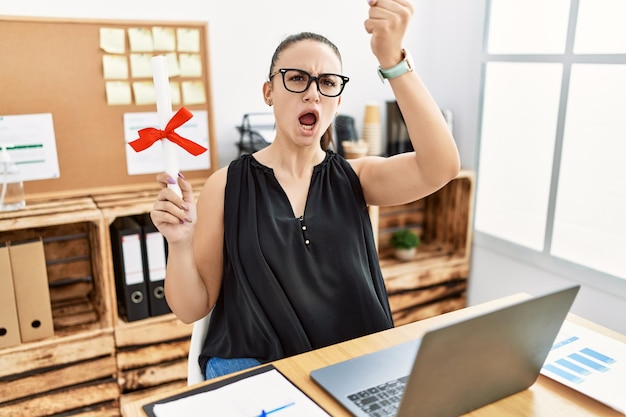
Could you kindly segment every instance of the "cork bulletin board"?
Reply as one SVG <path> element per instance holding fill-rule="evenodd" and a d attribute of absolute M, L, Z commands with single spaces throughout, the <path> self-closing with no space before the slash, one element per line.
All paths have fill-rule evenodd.
<path fill-rule="evenodd" d="M 218 167 L 217 147 L 215 138 L 211 97 L 208 30 L 206 22 L 122 21 L 0 17 L 0 116 L 48 113 L 52 114 L 60 177 L 25 182 L 26 198 L 41 195 L 82 195 L 114 189 L 130 189 L 155 183 L 155 173 L 129 175 L 126 158 L 126 145 L 124 137 L 124 115 L 129 113 L 156 112 L 156 104 L 142 99 L 134 89 L 134 85 L 153 81 L 150 74 L 137 75 L 130 66 L 130 61 L 137 52 L 131 45 L 132 33 L 159 31 L 171 34 L 175 40 L 180 33 L 196 33 L 198 52 L 184 52 L 177 46 L 161 51 L 157 48 L 167 48 L 155 42 L 153 49 L 140 52 L 151 56 L 165 54 L 183 61 L 183 55 L 194 56 L 193 73 L 170 72 L 170 83 L 175 84 L 184 92 L 183 84 L 195 86 L 194 100 L 181 96 L 179 102 L 173 95 L 172 102 L 173 113 L 183 106 L 192 111 L 197 110 L 206 112 L 208 128 L 208 151 L 196 158 L 208 158 L 208 168 L 182 172 L 190 179 L 205 178 Z M 106 75 L 105 56 L 129 62 L 126 82 L 130 87 L 128 101 L 114 99 L 107 89 L 110 75 Z M 108 52 L 102 45 L 103 34 L 109 31 L 123 35 L 124 51 Z"/>

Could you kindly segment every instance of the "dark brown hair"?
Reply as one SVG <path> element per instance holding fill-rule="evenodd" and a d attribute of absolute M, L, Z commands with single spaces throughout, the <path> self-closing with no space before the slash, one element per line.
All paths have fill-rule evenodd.
<path fill-rule="evenodd" d="M 340 63 L 342 62 L 341 55 L 336 45 L 324 36 L 310 32 L 299 32 L 301 33 L 294 34 L 287 37 L 278 45 L 272 57 L 269 73 L 270 75 L 274 72 L 276 63 L 281 53 L 289 47 L 301 41 L 307 40 L 311 40 L 319 42 L 328 46 L 331 48 L 339 59 Z M 331 124 L 322 136 L 320 140 L 320 145 L 323 150 L 327 150 L 329 146 L 333 141 L 332 125 Z"/>

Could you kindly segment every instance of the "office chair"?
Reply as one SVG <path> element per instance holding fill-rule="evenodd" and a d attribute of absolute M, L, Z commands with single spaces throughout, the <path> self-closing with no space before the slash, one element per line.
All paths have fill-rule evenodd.
<path fill-rule="evenodd" d="M 209 323 L 211 315 L 211 311 L 209 314 L 193 323 L 192 331 L 188 356 L 188 367 L 187 382 L 188 386 L 199 383 L 205 380 L 205 378 L 201 371 L 198 361 L 208 330 Z"/>

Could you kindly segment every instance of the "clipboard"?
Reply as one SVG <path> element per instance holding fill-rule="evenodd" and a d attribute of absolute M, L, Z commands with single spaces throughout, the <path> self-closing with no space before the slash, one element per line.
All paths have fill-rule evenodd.
<path fill-rule="evenodd" d="M 155 406 L 168 404 L 177 405 L 174 402 L 209 393 L 220 396 L 221 390 L 227 389 L 241 383 L 251 382 L 258 377 L 261 384 L 266 382 L 260 378 L 272 376 L 274 382 L 270 387 L 266 384 L 264 388 L 273 394 L 278 391 L 286 398 L 292 398 L 282 405 L 271 405 L 271 399 L 269 399 L 268 407 L 264 408 L 265 404 L 259 405 L 252 413 L 243 411 L 238 415 L 248 415 L 252 417 L 266 416 L 280 410 L 285 416 L 287 412 L 296 413 L 290 415 L 305 415 L 309 417 L 332 417 L 326 412 L 319 405 L 297 387 L 276 368 L 272 364 L 267 364 L 219 381 L 190 390 L 186 392 L 144 405 L 142 410 L 150 417 L 159 417 L 173 415 L 179 411 L 161 414 L 155 413 Z M 215 415 L 230 415 L 215 409 L 215 401 L 206 401 L 202 403 L 202 407 L 195 410 L 193 414 L 185 413 L 179 414 L 187 417 L 204 416 L 214 415 L 210 412 L 214 409 Z M 244 402 L 251 396 L 250 388 L 242 386 L 241 396 L 237 398 Z M 233 395 L 232 391 L 228 395 Z"/>

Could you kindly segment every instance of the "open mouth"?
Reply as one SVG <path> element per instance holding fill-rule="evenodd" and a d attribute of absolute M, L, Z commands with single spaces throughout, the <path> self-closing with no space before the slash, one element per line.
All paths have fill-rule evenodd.
<path fill-rule="evenodd" d="M 300 116 L 299 121 L 302 127 L 307 130 L 312 130 L 315 125 L 317 121 L 317 116 L 313 113 L 307 113 Z"/>

